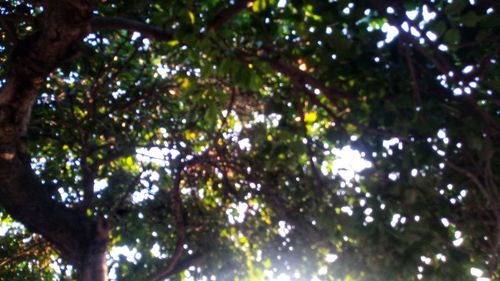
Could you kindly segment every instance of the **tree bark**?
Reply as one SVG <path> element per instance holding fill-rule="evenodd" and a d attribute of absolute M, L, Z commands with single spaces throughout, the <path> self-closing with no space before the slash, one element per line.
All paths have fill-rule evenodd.
<path fill-rule="evenodd" d="M 106 247 L 100 247 L 100 246 L 95 249 L 91 249 L 92 254 L 87 256 L 82 265 L 78 270 L 79 272 L 79 281 L 85 281 L 108 280 L 107 275 L 108 268 L 106 262 Z"/>
<path fill-rule="evenodd" d="M 108 280 L 107 274 L 108 270 L 106 261 L 106 257 L 108 241 L 108 235 L 109 231 L 103 220 L 99 219 L 97 223 L 96 233 L 95 231 L 96 236 L 87 250 L 87 252 L 83 255 L 83 259 L 78 269 L 79 273 L 79 280 L 81 281 Z"/>

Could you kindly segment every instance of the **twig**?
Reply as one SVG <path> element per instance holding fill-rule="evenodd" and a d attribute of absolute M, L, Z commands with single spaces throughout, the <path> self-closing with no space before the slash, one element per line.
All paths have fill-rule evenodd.
<path fill-rule="evenodd" d="M 478 188 L 484 197 L 487 202 L 488 200 L 491 205 L 490 209 L 492 210 L 495 215 L 495 216 L 500 223 L 500 212 L 498 209 L 498 204 L 495 197 L 491 194 L 488 191 L 478 178 L 472 173 L 466 169 L 460 167 L 452 162 L 448 160 L 446 163 L 449 167 L 470 179 Z"/>
<path fill-rule="evenodd" d="M 412 80 L 411 85 L 412 83 L 414 102 L 416 107 L 420 107 L 422 103 L 421 98 L 419 84 L 415 71 L 413 64 L 408 48 L 404 46 L 400 43 L 400 47 L 403 48 L 403 54 L 407 64 Z"/>

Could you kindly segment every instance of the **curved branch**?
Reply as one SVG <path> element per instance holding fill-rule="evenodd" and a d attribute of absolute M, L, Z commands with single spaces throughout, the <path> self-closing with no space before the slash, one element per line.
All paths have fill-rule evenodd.
<path fill-rule="evenodd" d="M 151 39 L 169 41 L 173 39 L 173 35 L 170 33 L 156 26 L 150 25 L 139 21 L 118 17 L 97 17 L 90 19 L 89 23 L 92 31 L 93 32 L 100 30 L 113 29 L 121 29 L 141 33 L 142 35 Z"/>
<path fill-rule="evenodd" d="M 173 273 L 177 267 L 184 251 L 184 246 L 186 235 L 186 226 L 184 220 L 182 209 L 182 201 L 180 195 L 180 184 L 183 170 L 185 165 L 181 164 L 178 168 L 175 177 L 173 188 L 173 197 L 174 213 L 177 229 L 177 240 L 175 249 L 170 259 L 166 265 L 158 270 L 153 274 L 145 280 L 152 281 L 159 281 L 163 280 Z"/>
<path fill-rule="evenodd" d="M 223 10 L 216 15 L 208 24 L 208 29 L 214 31 L 218 30 L 221 27 L 225 24 L 233 19 L 233 18 L 246 9 L 252 7 L 253 3 L 253 0 L 247 0 L 241 1 L 242 0 L 238 1 L 233 5 Z"/>
<path fill-rule="evenodd" d="M 89 24 L 93 32 L 100 30 L 113 29 L 121 29 L 140 33 L 144 36 L 156 40 L 169 41 L 174 39 L 173 34 L 166 31 L 162 28 L 135 20 L 118 17 L 97 17 L 90 19 Z M 240 13 L 253 5 L 253 0 L 249 0 L 241 1 L 241 0 L 233 5 L 223 10 L 219 13 L 208 23 L 207 28 L 208 30 L 215 31 L 231 20 Z"/>
<path fill-rule="evenodd" d="M 257 51 L 256 57 L 263 61 L 268 63 L 274 70 L 280 72 L 291 80 L 292 83 L 298 86 L 299 85 L 304 88 L 306 84 L 318 89 L 329 99 L 333 106 L 336 106 L 339 100 L 347 97 L 346 93 L 339 89 L 335 89 L 327 86 L 324 83 L 317 79 L 309 73 L 305 71 L 301 70 L 294 66 L 286 63 L 278 59 L 273 58 L 266 55 L 264 51 Z"/>
<path fill-rule="evenodd" d="M 144 280 L 147 281 L 154 281 L 163 280 L 169 277 L 188 269 L 189 267 L 194 266 L 200 265 L 204 260 L 205 259 L 205 255 L 201 253 L 197 254 L 194 254 L 189 256 L 183 259 L 178 260 L 178 261 L 174 266 L 170 266 L 169 267 L 170 263 L 166 266 L 164 271 L 162 271 L 162 276 L 159 280 L 156 276 L 152 276 Z"/>

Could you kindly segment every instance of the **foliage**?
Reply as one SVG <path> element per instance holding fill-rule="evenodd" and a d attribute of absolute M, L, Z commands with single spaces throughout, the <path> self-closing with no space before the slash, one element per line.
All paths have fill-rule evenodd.
<path fill-rule="evenodd" d="M 170 280 L 199 280 L 204 276 L 221 280 L 269 280 L 283 273 L 296 280 L 471 280 L 470 267 L 481 269 L 487 278 L 500 278 L 498 266 L 500 233 L 499 156 L 499 7 L 495 1 L 391 1 L 391 5 L 378 1 L 274 1 L 270 0 L 244 1 L 132 1 L 106 0 L 96 7 L 89 26 L 93 29 L 75 48 L 75 54 L 56 67 L 40 88 L 29 126 L 29 148 L 33 168 L 54 200 L 74 209 L 82 208 L 88 218 L 105 218 L 111 229 L 109 248 L 110 276 L 119 280 L 144 280 L 165 266 L 172 265 Z M 68 280 L 75 277 L 75 269 L 59 258 L 57 249 L 17 224 L 3 211 L 0 227 L 11 229 L 0 237 L 0 280 Z M 9 67 L 9 57 L 17 52 L 16 43 L 41 28 L 37 20 L 44 11 L 43 6 L 12 0 L 1 4 L 0 74 L 4 75 Z M 342 170 L 339 150 L 357 151 L 371 165 L 351 177 Z M 98 19 L 112 19 L 120 22 L 111 28 Z M 116 254 L 126 246 L 132 254 L 127 256 Z M 131 21 L 148 24 L 139 30 Z M 398 33 L 392 41 L 387 34 L 397 29 Z"/>

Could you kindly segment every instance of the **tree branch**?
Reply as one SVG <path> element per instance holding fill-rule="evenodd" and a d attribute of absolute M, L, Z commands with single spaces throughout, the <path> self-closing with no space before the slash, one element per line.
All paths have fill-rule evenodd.
<path fill-rule="evenodd" d="M 208 24 L 208 29 L 212 31 L 216 31 L 225 24 L 230 21 L 236 16 L 244 10 L 252 6 L 253 2 L 253 0 L 247 0 L 241 1 L 242 0 L 238 1 L 233 5 L 223 10 L 216 15 Z"/>
<path fill-rule="evenodd" d="M 118 17 L 95 17 L 89 21 L 92 32 L 109 29 L 121 29 L 140 33 L 144 36 L 156 40 L 169 41 L 174 39 L 173 34 L 168 32 L 163 29 L 153 25 L 130 19 Z M 253 0 L 249 0 L 241 1 L 241 0 L 233 5 L 223 10 L 210 21 L 207 26 L 207 30 L 216 31 L 225 24 L 231 20 L 241 12 L 249 7 L 253 4 Z"/>
<path fill-rule="evenodd" d="M 0 268 L 4 268 L 8 265 L 17 263 L 20 260 L 22 260 L 31 255 L 32 256 L 36 256 L 39 251 L 49 247 L 49 245 L 43 240 L 38 237 L 34 237 L 35 242 L 22 249 L 18 252 L 16 253 L 12 256 L 3 258 L 0 258 Z"/>
<path fill-rule="evenodd" d="M 187 257 L 178 261 L 175 266 L 172 267 L 167 270 L 164 271 L 161 279 L 159 279 L 154 276 L 149 277 L 144 281 L 154 281 L 163 280 L 169 277 L 177 274 L 187 269 L 192 266 L 196 266 L 201 264 L 205 259 L 205 255 L 201 253 L 197 254 L 194 254 Z"/>
<path fill-rule="evenodd" d="M 400 47 L 404 49 L 402 50 L 412 80 L 411 85 L 412 83 L 414 102 L 416 107 L 420 107 L 422 103 L 421 98 L 419 84 L 414 66 L 408 49 L 406 46 L 400 46 L 403 45 L 399 43 Z"/>
<path fill-rule="evenodd" d="M 176 172 L 175 179 L 172 192 L 173 192 L 173 197 L 174 213 L 177 229 L 177 240 L 175 249 L 170 259 L 167 264 L 163 267 L 159 269 L 145 280 L 150 281 L 160 281 L 166 278 L 174 272 L 178 265 L 184 251 L 184 246 L 186 234 L 186 226 L 184 220 L 184 216 L 182 210 L 182 200 L 180 196 L 180 184 L 183 170 L 185 166 L 184 164 L 180 164 Z"/>
<path fill-rule="evenodd" d="M 89 20 L 92 32 L 95 32 L 99 30 L 114 29 L 120 29 L 127 30 L 133 32 L 139 32 L 145 37 L 152 39 L 165 41 L 169 41 L 173 39 L 173 35 L 170 33 L 158 27 L 141 22 L 129 19 L 118 17 L 96 17 Z"/>
<path fill-rule="evenodd" d="M 261 50 L 256 53 L 256 57 L 263 61 L 268 63 L 274 70 L 280 72 L 291 80 L 292 83 L 304 89 L 306 84 L 310 85 L 311 87 L 319 89 L 331 102 L 334 107 L 338 101 L 347 97 L 346 93 L 339 89 L 335 89 L 328 87 L 322 82 L 314 77 L 309 73 L 305 71 L 301 70 L 294 66 L 286 63 L 278 59 L 273 58 L 266 55 L 265 51 Z"/>

